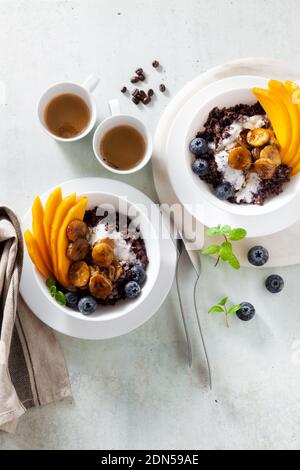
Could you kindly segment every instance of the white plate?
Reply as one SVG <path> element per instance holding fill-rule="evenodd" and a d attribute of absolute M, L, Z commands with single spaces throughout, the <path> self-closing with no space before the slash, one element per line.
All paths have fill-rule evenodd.
<path fill-rule="evenodd" d="M 265 87 L 269 81 L 265 78 L 250 76 L 237 76 L 214 82 L 194 95 L 183 107 L 175 120 L 170 132 L 166 148 L 168 164 L 168 171 L 172 186 L 179 200 L 196 219 L 207 226 L 213 226 L 219 224 L 228 224 L 234 226 L 241 226 L 247 229 L 248 237 L 261 237 L 281 231 L 297 222 L 300 216 L 298 209 L 300 201 L 300 193 L 292 197 L 284 207 L 275 208 L 268 213 L 266 204 L 260 212 L 260 206 L 251 206 L 252 211 L 246 206 L 237 206 L 231 205 L 226 209 L 229 203 L 222 203 L 215 201 L 213 196 L 208 192 L 205 198 L 205 191 L 201 190 L 199 179 L 192 174 L 191 169 L 186 157 L 187 136 L 191 135 L 191 130 L 199 121 L 199 109 L 203 109 L 206 118 L 211 109 L 206 109 L 207 104 L 223 93 L 230 92 L 236 89 L 250 89 L 255 86 Z M 288 195 L 288 191 L 282 194 L 283 198 Z M 226 106 L 234 103 L 221 103 Z M 192 130 L 196 132 L 196 128 Z"/>
<path fill-rule="evenodd" d="M 98 340 L 112 338 L 126 334 L 142 325 L 154 315 L 164 301 L 172 285 L 176 267 L 177 252 L 166 228 L 161 235 L 161 217 L 158 207 L 144 194 L 127 184 L 112 180 L 99 178 L 83 178 L 60 184 L 64 194 L 69 194 L 73 192 L 82 193 L 90 193 L 98 191 L 116 194 L 121 197 L 126 197 L 131 203 L 144 205 L 151 213 L 151 219 L 154 229 L 159 237 L 161 260 L 158 277 L 151 292 L 142 303 L 123 316 L 113 315 L 113 306 L 111 317 L 105 315 L 105 321 L 101 321 L 101 316 L 89 319 L 80 315 L 66 315 L 52 302 L 46 297 L 38 285 L 33 266 L 25 249 L 24 264 L 20 290 L 25 301 L 38 318 L 52 328 L 66 335 L 83 339 Z M 29 210 L 23 221 L 23 227 L 28 227 L 31 222 L 31 214 Z M 43 195 L 42 199 L 47 198 L 51 191 Z"/>

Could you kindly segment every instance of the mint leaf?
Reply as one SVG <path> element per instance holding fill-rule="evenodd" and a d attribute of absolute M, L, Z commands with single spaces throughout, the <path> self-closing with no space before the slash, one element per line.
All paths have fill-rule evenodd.
<path fill-rule="evenodd" d="M 220 307 L 221 306 L 225 306 L 227 303 L 229 299 L 227 296 L 226 298 L 225 298 L 219 302 Z"/>
<path fill-rule="evenodd" d="M 214 244 L 206 248 L 202 253 L 205 255 L 213 255 L 218 254 L 218 260 L 215 266 L 217 266 L 220 260 L 226 262 L 233 268 L 237 270 L 240 269 L 240 263 L 238 259 L 234 253 L 232 245 L 229 241 L 238 241 L 243 239 L 247 236 L 247 232 L 245 229 L 241 228 L 232 229 L 228 224 L 223 226 L 219 225 L 217 227 L 213 227 L 207 230 L 207 237 L 219 236 L 223 236 L 225 239 L 225 243 L 218 245 Z"/>
<path fill-rule="evenodd" d="M 236 256 L 232 253 L 230 257 L 226 260 L 230 265 L 233 268 L 237 270 L 239 270 L 241 266 L 240 267 L 240 263 Z"/>
<path fill-rule="evenodd" d="M 219 254 L 220 248 L 220 246 L 218 245 L 212 245 L 210 246 L 204 250 L 202 252 L 203 255 L 210 255 Z"/>
<path fill-rule="evenodd" d="M 233 253 L 232 252 L 232 247 L 231 243 L 227 242 L 225 242 L 221 245 L 220 252 L 220 256 L 223 261 L 229 261 Z"/>
<path fill-rule="evenodd" d="M 213 313 L 224 313 L 226 321 L 226 325 L 229 329 L 229 315 L 230 315 L 237 312 L 241 307 L 240 305 L 236 305 L 232 306 L 229 310 L 227 310 L 226 305 L 229 300 L 229 297 L 227 297 L 222 300 L 221 300 L 217 306 L 213 306 L 209 311 L 208 313 L 210 314 Z"/>
<path fill-rule="evenodd" d="M 57 289 L 55 285 L 51 285 L 53 286 L 49 289 L 50 291 L 50 293 L 53 298 L 55 298 L 57 291 Z"/>
<path fill-rule="evenodd" d="M 230 226 L 226 225 L 222 227 L 221 230 L 222 234 L 225 234 L 223 235 L 229 236 L 232 231 L 232 228 Z"/>
<path fill-rule="evenodd" d="M 49 290 L 52 289 L 50 288 L 56 285 L 54 284 L 56 284 L 54 279 L 52 278 L 48 278 L 46 282 L 46 284 Z"/>
<path fill-rule="evenodd" d="M 210 314 L 213 313 L 224 313 L 224 309 L 222 307 L 218 306 L 215 306 L 211 308 L 208 313 Z"/>
<path fill-rule="evenodd" d="M 56 283 L 52 278 L 48 278 L 50 279 L 47 279 L 46 284 L 50 292 L 50 294 L 58 303 L 62 305 L 66 305 L 67 304 L 65 296 L 63 293 L 63 292 L 57 290 Z"/>
<path fill-rule="evenodd" d="M 232 229 L 228 235 L 229 239 L 232 241 L 238 241 L 243 239 L 246 238 L 247 234 L 247 232 L 246 230 L 241 228 L 236 228 L 238 229 Z"/>
<path fill-rule="evenodd" d="M 241 309 L 241 306 L 239 305 L 235 305 L 237 306 L 233 306 L 232 309 L 231 307 L 227 313 L 229 315 L 235 313 Z"/>
<path fill-rule="evenodd" d="M 66 305 L 66 300 L 65 296 L 61 291 L 57 291 L 55 296 L 55 300 L 60 304 L 62 305 Z"/>
<path fill-rule="evenodd" d="M 218 236 L 216 235 L 221 235 L 222 233 L 221 229 L 221 225 L 217 226 L 219 227 L 213 227 L 207 230 L 207 236 L 209 237 Z"/>

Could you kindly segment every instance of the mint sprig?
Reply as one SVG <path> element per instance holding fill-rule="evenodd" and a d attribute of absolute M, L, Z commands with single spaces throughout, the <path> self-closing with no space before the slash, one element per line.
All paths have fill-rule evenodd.
<path fill-rule="evenodd" d="M 221 313 L 225 314 L 227 327 L 229 328 L 229 324 L 228 319 L 229 315 L 230 315 L 237 312 L 237 311 L 241 309 L 241 305 L 235 305 L 228 309 L 227 306 L 228 300 L 229 302 L 229 297 L 225 297 L 225 298 L 221 300 L 218 304 L 212 307 L 211 308 L 208 313 L 210 314 L 215 313 Z"/>
<path fill-rule="evenodd" d="M 56 301 L 58 303 L 61 305 L 65 306 L 67 302 L 66 303 L 66 299 L 64 293 L 58 290 L 56 284 L 55 280 L 51 278 L 49 278 L 48 280 L 47 278 L 46 284 L 49 290 L 50 294 Z"/>
<path fill-rule="evenodd" d="M 239 261 L 233 250 L 233 246 L 231 242 L 239 241 L 244 239 L 247 235 L 247 231 L 242 228 L 234 228 L 234 229 L 227 225 L 223 226 L 219 225 L 220 226 L 209 228 L 207 231 L 207 236 L 210 237 L 219 236 L 223 236 L 225 241 L 221 244 L 212 244 L 202 251 L 202 254 L 209 256 L 218 255 L 216 266 L 218 266 L 220 260 L 230 265 L 234 269 L 239 270 L 241 266 Z"/>

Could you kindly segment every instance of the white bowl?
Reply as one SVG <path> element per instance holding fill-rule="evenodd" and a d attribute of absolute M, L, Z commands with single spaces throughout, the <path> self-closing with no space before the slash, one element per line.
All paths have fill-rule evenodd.
<path fill-rule="evenodd" d="M 119 196 L 119 200 L 126 199 L 131 207 L 138 209 L 142 216 L 144 228 L 154 232 L 153 239 L 143 231 L 143 235 L 150 259 L 150 265 L 147 273 L 149 282 L 144 287 L 143 297 L 132 302 L 118 303 L 110 309 L 99 309 L 99 313 L 89 318 L 65 308 L 59 308 L 58 304 L 51 299 L 45 290 L 44 279 L 39 278 L 34 269 L 26 249 L 24 253 L 24 261 L 20 287 L 20 292 L 25 302 L 37 317 L 51 328 L 71 337 L 90 340 L 102 340 L 122 336 L 140 327 L 156 313 L 166 298 L 171 288 L 176 269 L 177 253 L 172 239 L 157 205 L 144 194 L 128 184 L 115 180 L 103 178 L 93 178 L 87 177 L 64 182 L 59 185 L 64 195 L 75 193 L 83 195 L 95 194 L 95 198 L 91 199 L 89 207 L 98 202 L 101 195 L 105 195 L 111 200 L 111 194 Z M 24 216 L 22 224 L 23 231 L 32 228 L 32 214 L 30 208 Z M 44 204 L 54 188 L 50 188 L 41 198 Z M 153 284 L 155 277 L 157 281 Z"/>
<path fill-rule="evenodd" d="M 46 285 L 46 279 L 33 267 L 35 277 L 39 288 L 48 301 L 55 305 L 66 317 L 79 317 L 88 322 L 104 322 L 119 318 L 130 314 L 130 312 L 142 304 L 151 292 L 157 280 L 159 272 L 161 259 L 160 252 L 160 244 L 151 222 L 141 208 L 131 203 L 125 199 L 113 194 L 101 192 L 94 192 L 92 193 L 77 194 L 78 197 L 83 196 L 88 196 L 88 204 L 87 209 L 91 209 L 97 206 L 113 208 L 121 214 L 128 215 L 132 217 L 134 227 L 139 226 L 141 234 L 145 242 L 149 263 L 147 270 L 147 280 L 142 289 L 141 295 L 136 300 L 121 300 L 114 306 L 99 306 L 94 314 L 89 316 L 84 316 L 79 312 L 59 304 L 52 298 Z"/>
<path fill-rule="evenodd" d="M 189 150 L 189 144 L 198 132 L 202 130 L 210 112 L 215 107 L 230 107 L 241 103 L 248 104 L 253 104 L 258 101 L 251 91 L 253 87 L 267 87 L 269 81 L 265 78 L 250 76 L 237 76 L 215 82 L 197 93 L 181 110 L 170 132 L 167 145 L 168 159 L 168 169 L 172 185 L 179 200 L 195 218 L 207 226 L 212 226 L 220 223 L 247 228 L 248 237 L 256 237 L 268 235 L 278 232 L 295 223 L 300 217 L 298 208 L 300 201 L 300 175 L 296 175 L 289 183 L 285 184 L 283 192 L 279 195 L 270 197 L 263 206 L 248 204 L 238 205 L 217 199 L 213 193 L 212 187 L 200 179 L 192 172 L 191 165 L 194 158 Z"/>
<path fill-rule="evenodd" d="M 216 106 L 220 108 L 227 107 L 231 107 L 240 103 L 252 105 L 256 103 L 257 99 L 253 94 L 251 88 L 240 88 L 227 91 L 216 96 L 205 103 L 198 111 L 191 122 L 189 129 L 186 135 L 185 144 L 185 164 L 188 169 L 190 177 L 198 187 L 199 194 L 213 204 L 225 211 L 234 214 L 239 214 L 249 216 L 255 216 L 269 213 L 284 207 L 300 192 L 300 174 L 293 177 L 290 182 L 285 185 L 283 191 L 280 195 L 272 196 L 266 200 L 263 206 L 251 204 L 232 204 L 227 201 L 221 201 L 213 194 L 212 187 L 203 181 L 193 173 L 191 166 L 194 158 L 189 149 L 189 145 L 191 141 L 199 131 L 204 130 L 204 125 L 211 110 Z"/>

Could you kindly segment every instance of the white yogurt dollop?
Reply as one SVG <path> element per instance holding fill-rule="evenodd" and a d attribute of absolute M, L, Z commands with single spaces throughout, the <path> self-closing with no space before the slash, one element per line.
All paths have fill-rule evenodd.
<path fill-rule="evenodd" d="M 261 180 L 259 176 L 255 173 L 251 173 L 246 176 L 243 171 L 232 169 L 228 163 L 228 159 L 230 152 L 236 145 L 237 140 L 241 132 L 246 129 L 252 130 L 257 128 L 264 127 L 268 122 L 267 117 L 260 115 L 249 117 L 242 117 L 240 120 L 233 123 L 226 130 L 227 137 L 221 140 L 217 148 L 214 156 L 217 166 L 219 172 L 223 173 L 224 181 L 225 181 L 231 184 L 235 191 L 239 191 L 235 195 L 236 202 L 238 203 L 242 202 L 251 203 L 253 199 L 253 195 L 257 194 Z"/>
<path fill-rule="evenodd" d="M 108 237 L 109 238 L 114 240 L 115 244 L 114 252 L 115 256 L 118 260 L 132 263 L 136 262 L 136 258 L 135 254 L 131 250 L 131 245 L 127 243 L 120 232 L 115 230 L 111 231 L 106 230 L 106 226 L 101 221 L 96 227 L 91 230 L 90 235 L 90 243 L 93 245 L 98 242 Z"/>
<path fill-rule="evenodd" d="M 228 160 L 229 152 L 225 150 L 215 154 L 215 160 L 217 164 L 218 171 L 224 174 L 224 180 L 230 183 L 236 191 L 240 189 L 244 184 L 245 182 L 245 177 L 242 171 L 231 168 L 228 164 Z"/>
<path fill-rule="evenodd" d="M 243 201 L 247 203 L 251 203 L 253 199 L 253 195 L 257 194 L 261 180 L 257 174 L 255 173 L 251 173 L 247 181 L 241 189 L 236 193 L 235 197 L 237 202 L 239 203 Z"/>

